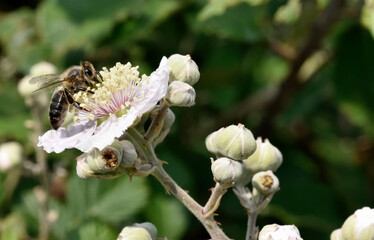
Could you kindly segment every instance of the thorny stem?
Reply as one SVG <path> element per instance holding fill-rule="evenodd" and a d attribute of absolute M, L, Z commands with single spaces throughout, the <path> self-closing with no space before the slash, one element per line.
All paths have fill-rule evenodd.
<path fill-rule="evenodd" d="M 204 216 L 208 216 L 214 213 L 217 209 L 220 203 L 220 201 L 223 195 L 227 192 L 227 188 L 231 187 L 233 185 L 231 184 L 227 184 L 221 185 L 220 183 L 216 183 L 216 186 L 213 188 L 212 193 L 208 201 L 205 206 L 204 205 L 203 212 Z"/>
<path fill-rule="evenodd" d="M 153 164 L 155 168 L 152 174 L 164 187 L 167 191 L 173 194 L 203 225 L 209 234 L 212 239 L 217 240 L 229 240 L 229 239 L 218 225 L 213 216 L 205 216 L 203 213 L 203 207 L 198 203 L 184 190 L 173 180 L 163 168 L 153 149 L 152 145 L 146 141 L 140 133 L 134 128 L 127 129 L 129 134 L 133 139 L 138 147 L 142 147 L 148 162 Z"/>
<path fill-rule="evenodd" d="M 42 116 L 40 107 L 36 104 L 32 109 L 32 113 L 35 120 L 34 131 L 34 135 L 32 136 L 33 146 L 35 146 L 36 160 L 39 166 L 40 170 L 40 179 L 42 187 L 46 197 L 43 201 L 40 202 L 39 221 L 39 235 L 38 240 L 49 240 L 50 224 L 47 217 L 49 209 L 48 210 L 49 190 L 48 173 L 47 171 L 46 156 L 42 148 L 36 147 L 38 139 L 37 136 L 41 136 L 43 133 L 42 124 L 42 120 L 40 116 Z"/>
<path fill-rule="evenodd" d="M 276 191 L 267 196 L 261 194 L 254 189 L 253 194 L 247 187 L 240 185 L 234 187 L 234 192 L 240 201 L 241 205 L 246 209 L 248 216 L 246 239 L 247 240 L 255 240 L 257 237 L 256 224 L 256 220 L 258 215 L 269 203 L 274 195 Z"/>

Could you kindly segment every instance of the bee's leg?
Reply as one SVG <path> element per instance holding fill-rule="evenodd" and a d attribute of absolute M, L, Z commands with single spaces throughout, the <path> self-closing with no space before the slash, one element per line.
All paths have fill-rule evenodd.
<path fill-rule="evenodd" d="M 89 112 L 91 111 L 87 109 L 80 106 L 80 104 L 74 100 L 70 93 L 66 88 L 64 92 L 69 103 L 70 104 L 71 104 L 78 109 L 81 110 Z"/>
<path fill-rule="evenodd" d="M 94 92 L 90 90 L 89 90 L 86 88 L 82 87 L 78 87 L 77 90 L 87 92 L 91 94 L 94 94 Z"/>
<path fill-rule="evenodd" d="M 99 73 L 101 72 L 96 72 L 95 77 L 98 82 L 103 82 L 103 78 L 101 74 Z"/>

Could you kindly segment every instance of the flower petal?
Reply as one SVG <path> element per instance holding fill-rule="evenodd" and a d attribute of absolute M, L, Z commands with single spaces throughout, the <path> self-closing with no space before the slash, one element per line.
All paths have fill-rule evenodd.
<path fill-rule="evenodd" d="M 167 64 L 167 58 L 163 57 L 158 68 L 149 76 L 149 80 L 148 84 L 145 84 L 138 88 L 134 93 L 137 100 L 131 103 L 131 109 L 135 109 L 137 116 L 139 116 L 148 111 L 157 104 L 157 102 L 161 100 L 166 94 L 168 85 L 169 75 L 171 69 Z"/>
<path fill-rule="evenodd" d="M 97 121 L 89 121 L 83 124 L 76 124 L 67 128 L 67 129 L 62 127 L 57 130 L 51 130 L 47 131 L 44 135 L 39 137 L 39 141 L 37 145 L 44 148 L 45 151 L 49 153 L 54 152 L 59 153 L 67 149 L 71 148 L 75 148 L 78 143 L 84 139 L 90 138 L 94 132 L 96 127 Z"/>
<path fill-rule="evenodd" d="M 129 128 L 132 125 L 136 118 L 136 115 L 129 113 L 118 118 L 114 115 L 109 116 L 106 120 L 97 127 L 93 135 L 83 141 L 79 142 L 75 147 L 83 152 L 90 152 L 93 148 L 97 148 L 100 150 L 104 149 L 107 146 L 113 143 L 114 139 L 122 136 L 123 132 Z"/>

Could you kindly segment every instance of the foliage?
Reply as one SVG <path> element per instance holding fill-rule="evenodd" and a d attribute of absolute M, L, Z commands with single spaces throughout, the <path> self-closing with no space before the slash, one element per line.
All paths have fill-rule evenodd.
<path fill-rule="evenodd" d="M 0 3 L 0 66 L 0 142 L 17 141 L 24 145 L 22 174 L 12 171 L 0 173 L 0 239 L 15 239 L 36 238 L 40 233 L 39 214 L 41 203 L 35 191 L 43 180 L 26 166 L 34 162 L 37 154 L 31 142 L 30 120 L 32 113 L 17 92 L 17 84 L 21 77 L 27 74 L 32 65 L 41 61 L 51 61 L 61 71 L 81 60 L 89 60 L 100 68 L 113 66 L 117 62 L 139 64 L 148 73 L 155 68 L 162 56 L 169 56 L 174 53 L 190 54 L 200 67 L 201 79 L 195 87 L 197 95 L 196 106 L 184 110 L 176 109 L 176 121 L 168 137 L 158 148 L 159 157 L 169 163 L 166 168 L 179 184 L 200 202 L 205 202 L 209 195 L 208 189 L 214 184 L 211 176 L 209 154 L 204 145 L 204 139 L 209 133 L 229 124 L 243 123 L 257 136 L 270 139 L 282 152 L 285 161 L 277 173 L 281 188 L 265 212 L 258 220 L 260 226 L 272 223 L 297 225 L 304 239 L 325 239 L 356 209 L 374 205 L 374 135 L 373 122 L 374 86 L 372 64 L 374 60 L 374 51 L 372 2 L 333 0 L 328 1 L 198 0 L 131 1 L 73 0 L 36 0 Z M 72 151 L 48 156 L 50 187 L 47 205 L 59 216 L 52 224 L 50 239 L 114 239 L 124 225 L 142 221 L 152 221 L 163 235 L 173 239 L 207 239 L 206 233 L 181 206 L 168 196 L 154 179 L 145 180 L 134 177 L 131 182 L 125 177 L 112 180 L 80 180 L 75 176 L 76 152 Z M 234 239 L 244 239 L 246 220 L 245 212 L 233 195 L 229 194 L 222 201 L 217 220 L 221 222 L 227 235 Z M 68 174 L 58 175 L 59 169 L 66 169 Z"/>

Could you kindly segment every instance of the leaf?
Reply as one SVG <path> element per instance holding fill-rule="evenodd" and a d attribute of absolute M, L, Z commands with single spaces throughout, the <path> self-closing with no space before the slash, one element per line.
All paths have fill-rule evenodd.
<path fill-rule="evenodd" d="M 362 8 L 362 12 L 360 18 L 362 25 L 366 27 L 370 32 L 373 37 L 374 37 L 374 0 L 368 0 L 364 1 L 364 4 Z"/>
<path fill-rule="evenodd" d="M 134 178 L 132 182 L 125 176 L 110 180 L 100 180 L 98 179 L 82 180 L 74 176 L 70 181 L 68 190 L 69 194 L 68 206 L 75 212 L 77 218 L 85 218 L 94 217 L 112 223 L 126 219 L 134 214 L 144 207 L 148 200 L 148 189 L 143 179 L 139 178 Z"/>
<path fill-rule="evenodd" d="M 287 4 L 282 6 L 277 10 L 275 14 L 274 19 L 276 22 L 281 23 L 287 24 L 294 23 L 299 20 L 300 14 L 301 14 L 302 6 L 300 0 L 288 0 Z"/>
<path fill-rule="evenodd" d="M 8 215 L 2 219 L 0 221 L 1 230 L 0 233 L 0 240 L 17 240 L 26 239 L 26 229 L 25 222 L 22 216 L 19 212 L 13 212 Z"/>
<path fill-rule="evenodd" d="M 259 6 L 252 6 L 247 3 L 241 3 L 231 6 L 215 6 L 216 8 L 207 13 L 204 9 L 199 13 L 198 18 L 201 25 L 201 29 L 209 34 L 213 33 L 225 38 L 230 38 L 236 40 L 251 42 L 257 41 L 264 37 L 264 35 L 268 29 L 269 18 L 266 7 L 265 5 Z"/>
<path fill-rule="evenodd" d="M 82 240 L 91 240 L 95 239 L 106 240 L 114 240 L 119 235 L 114 230 L 110 228 L 106 225 L 102 223 L 96 222 L 91 222 L 84 224 L 79 230 L 79 239 Z"/>
<path fill-rule="evenodd" d="M 147 214 L 149 221 L 153 223 L 157 227 L 159 237 L 166 237 L 169 239 L 181 239 L 187 228 L 188 218 L 187 220 L 186 210 L 180 202 L 173 198 L 167 198 L 163 196 L 157 196 L 153 198 L 152 204 L 149 205 L 152 207 L 147 209 Z"/>

